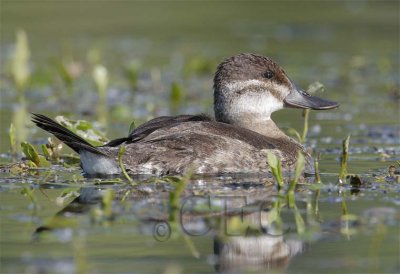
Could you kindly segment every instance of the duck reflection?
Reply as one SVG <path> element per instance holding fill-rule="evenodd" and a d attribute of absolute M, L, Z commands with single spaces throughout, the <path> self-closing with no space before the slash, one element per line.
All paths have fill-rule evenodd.
<path fill-rule="evenodd" d="M 283 231 L 278 231 L 268 224 L 268 213 L 261 212 L 261 215 L 254 213 L 245 217 L 247 224 L 258 225 L 260 215 L 261 217 L 261 230 L 252 231 L 251 229 L 247 229 L 245 234 L 240 236 L 231 236 L 227 237 L 216 236 L 214 239 L 214 252 L 216 259 L 215 269 L 219 272 L 227 273 L 237 272 L 241 270 L 264 271 L 274 269 L 285 269 L 289 264 L 290 259 L 304 250 L 304 245 L 302 241 L 290 239 L 285 239 L 287 235 L 283 234 Z"/>
<path fill-rule="evenodd" d="M 277 196 L 276 185 L 263 178 L 258 178 L 242 183 L 237 183 L 237 178 L 232 177 L 229 181 L 225 177 L 223 182 L 219 179 L 205 179 L 191 180 L 180 195 L 180 206 L 174 209 L 170 204 L 171 194 L 172 189 L 170 184 L 156 184 L 132 188 L 114 188 L 115 194 L 113 205 L 113 219 L 117 219 L 119 215 L 132 214 L 139 220 L 139 231 L 145 234 L 152 233 L 156 241 L 167 241 L 171 233 L 181 233 L 191 237 L 204 236 L 213 238 L 213 247 L 210 246 L 210 253 L 214 252 L 214 267 L 217 272 L 232 272 L 252 270 L 257 271 L 262 271 L 274 269 L 283 269 L 288 266 L 290 259 L 304 250 L 304 243 L 298 240 L 288 239 L 289 233 L 287 227 L 283 223 L 279 224 L 273 216 L 277 214 L 273 209 Z M 104 202 L 104 195 L 108 188 L 85 187 L 80 190 L 80 196 L 58 213 L 56 217 L 63 216 L 67 218 L 72 218 L 78 214 L 83 215 L 92 215 L 91 211 L 94 207 L 101 208 Z M 50 225 L 44 225 L 36 230 L 36 235 L 53 229 Z M 176 223 L 172 223 L 171 219 L 175 219 Z M 171 218 L 174 213 L 177 218 Z"/>

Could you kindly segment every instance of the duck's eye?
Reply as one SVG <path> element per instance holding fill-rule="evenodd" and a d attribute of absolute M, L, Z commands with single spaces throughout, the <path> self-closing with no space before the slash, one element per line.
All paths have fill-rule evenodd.
<path fill-rule="evenodd" d="M 274 72 L 271 71 L 269 70 L 264 73 L 264 77 L 268 79 L 272 79 L 274 76 Z"/>

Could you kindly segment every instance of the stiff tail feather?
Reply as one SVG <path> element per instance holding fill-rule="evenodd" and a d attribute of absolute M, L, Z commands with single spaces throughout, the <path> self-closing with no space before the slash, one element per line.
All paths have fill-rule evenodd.
<path fill-rule="evenodd" d="M 40 128 L 52 134 L 64 143 L 75 151 L 75 152 L 80 153 L 80 151 L 86 151 L 101 155 L 106 155 L 96 147 L 92 145 L 88 142 L 76 134 L 71 131 L 45 115 L 32 113 L 32 121 Z"/>

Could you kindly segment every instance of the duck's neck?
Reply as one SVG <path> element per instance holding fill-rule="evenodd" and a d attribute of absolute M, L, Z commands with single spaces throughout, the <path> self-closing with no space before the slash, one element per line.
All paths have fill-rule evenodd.
<path fill-rule="evenodd" d="M 281 131 L 271 118 L 260 119 L 256 119 L 252 116 L 253 117 L 249 117 L 243 116 L 239 121 L 235 121 L 235 123 L 234 124 L 247 129 L 251 130 L 268 137 L 275 139 L 291 139 L 282 131 Z"/>

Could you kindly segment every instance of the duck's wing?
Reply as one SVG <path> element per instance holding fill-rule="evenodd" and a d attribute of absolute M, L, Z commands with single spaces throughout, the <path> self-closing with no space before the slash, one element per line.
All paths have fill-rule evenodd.
<path fill-rule="evenodd" d="M 113 140 L 103 146 L 113 147 L 118 146 L 123 143 L 128 143 L 126 144 L 137 142 L 148 136 L 150 134 L 157 130 L 165 128 L 170 128 L 182 123 L 189 122 L 211 121 L 211 118 L 203 114 L 196 115 L 190 115 L 168 116 L 163 116 L 155 118 L 149 121 L 144 123 L 139 126 L 126 137 L 121 138 Z"/>

